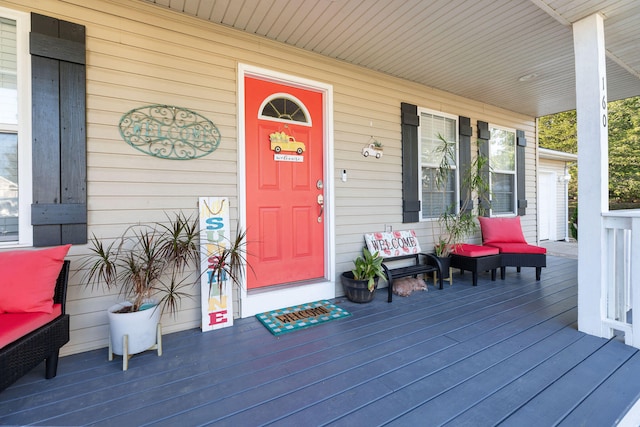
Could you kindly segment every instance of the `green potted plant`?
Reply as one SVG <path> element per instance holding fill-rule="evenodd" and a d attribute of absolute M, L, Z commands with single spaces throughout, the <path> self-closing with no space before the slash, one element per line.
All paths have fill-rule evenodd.
<path fill-rule="evenodd" d="M 353 270 L 342 273 L 341 280 L 345 294 L 350 301 L 358 303 L 364 303 L 372 301 L 374 297 L 379 278 L 386 280 L 386 276 L 382 266 L 383 258 L 376 252 L 372 254 L 366 247 L 363 251 L 363 256 L 358 256 L 354 261 L 354 268 Z"/>
<path fill-rule="evenodd" d="M 474 208 L 474 197 L 482 197 L 490 192 L 489 183 L 484 179 L 482 171 L 488 167 L 488 159 L 479 153 L 466 170 L 461 172 L 461 187 L 467 190 L 461 199 L 459 209 L 454 205 L 449 207 L 442 212 L 434 223 L 434 233 L 437 225 L 439 235 L 435 237 L 435 244 L 434 249 L 435 255 L 446 261 L 456 245 L 463 243 L 465 239 L 478 231 L 479 227 L 477 216 L 484 213 L 483 203 Z M 455 155 L 455 144 L 446 140 L 440 133 L 438 137 L 442 143 L 437 149 L 442 159 L 436 171 L 435 180 L 436 188 L 444 192 L 447 187 L 453 160 Z M 449 268 L 443 267 L 443 274 L 448 274 Z"/>
<path fill-rule="evenodd" d="M 109 243 L 105 243 L 93 234 L 89 242 L 89 254 L 84 257 L 80 272 L 84 270 L 83 280 L 86 285 L 94 287 L 102 285 L 108 290 L 118 287 L 121 295 L 128 300 L 113 306 L 107 310 L 110 327 L 110 354 L 131 355 L 147 350 L 158 343 L 160 334 L 158 327 L 160 316 L 165 310 L 173 315 L 177 313 L 181 299 L 192 295 L 186 290 L 200 281 L 196 272 L 200 254 L 198 243 L 199 232 L 197 219 L 192 219 L 179 212 L 168 223 L 137 224 L 127 227 L 121 236 Z M 127 344 L 122 343 L 126 335 Z"/>

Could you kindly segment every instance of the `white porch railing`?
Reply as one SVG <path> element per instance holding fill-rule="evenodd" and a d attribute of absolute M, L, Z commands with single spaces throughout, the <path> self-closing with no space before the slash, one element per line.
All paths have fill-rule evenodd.
<path fill-rule="evenodd" d="M 620 210 L 603 213 L 603 221 L 605 232 L 604 241 L 605 275 L 601 291 L 603 326 L 610 329 L 611 333 L 615 330 L 625 332 L 625 343 L 640 349 L 640 210 Z M 639 326 L 635 330 L 634 326 Z"/>

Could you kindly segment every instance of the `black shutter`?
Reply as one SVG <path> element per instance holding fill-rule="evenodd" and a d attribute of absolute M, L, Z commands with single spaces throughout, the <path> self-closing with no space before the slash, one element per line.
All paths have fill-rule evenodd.
<path fill-rule="evenodd" d="M 479 155 L 483 156 L 487 159 L 489 159 L 489 148 L 490 130 L 487 122 L 479 121 L 477 123 L 478 138 L 477 141 Z M 490 194 L 486 193 L 479 195 L 479 205 L 484 216 L 490 216 Z M 490 162 L 486 162 L 480 173 L 481 173 L 483 181 L 490 184 Z"/>
<path fill-rule="evenodd" d="M 402 142 L 402 165 L 403 223 L 419 222 L 420 218 L 419 184 L 420 174 L 418 167 L 419 152 L 418 135 L 419 118 L 416 105 L 401 103 L 401 120 Z"/>
<path fill-rule="evenodd" d="M 34 246 L 49 246 L 69 243 L 80 244 L 87 242 L 86 146 L 86 111 L 85 30 L 84 26 L 32 13 L 31 19 L 30 49 L 32 64 L 32 133 L 33 190 L 32 218 Z"/>
<path fill-rule="evenodd" d="M 460 191 L 460 206 L 462 207 L 465 200 L 469 200 L 471 196 L 469 187 L 464 185 L 464 177 L 468 175 L 468 170 L 471 166 L 471 146 L 472 128 L 470 122 L 470 118 L 461 116 L 459 118 L 459 163 Z M 472 204 L 466 207 L 465 211 L 470 211 L 474 208 Z"/>
<path fill-rule="evenodd" d="M 525 154 L 526 140 L 524 131 L 520 130 L 516 130 L 516 163 L 517 195 L 516 193 L 517 201 L 517 215 L 522 216 L 526 215 L 527 202 L 526 198 Z"/>

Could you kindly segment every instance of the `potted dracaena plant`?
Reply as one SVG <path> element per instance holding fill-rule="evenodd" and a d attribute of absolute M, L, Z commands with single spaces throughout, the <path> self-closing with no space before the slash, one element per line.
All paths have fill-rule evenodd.
<path fill-rule="evenodd" d="M 101 285 L 108 289 L 119 287 L 120 294 L 128 300 L 113 306 L 107 310 L 110 327 L 110 351 L 119 355 L 140 353 L 155 345 L 160 338 L 158 325 L 161 314 L 165 312 L 175 316 L 183 298 L 193 297 L 187 289 L 200 282 L 197 265 L 200 259 L 198 219 L 193 219 L 178 212 L 174 217 L 168 217 L 168 223 L 138 224 L 129 226 L 119 237 L 107 244 L 93 235 L 89 243 L 89 252 L 80 268 L 84 271 L 84 283 L 93 287 Z M 232 281 L 233 285 L 241 285 L 245 270 L 250 267 L 246 255 L 246 232 L 238 227 L 235 238 L 216 255 L 206 257 L 216 259 L 209 286 L 214 286 L 213 278 L 223 277 Z M 122 339 L 126 334 L 128 343 L 125 350 Z"/>
<path fill-rule="evenodd" d="M 341 280 L 345 294 L 350 301 L 358 303 L 364 303 L 372 301 L 374 297 L 379 278 L 386 280 L 386 276 L 383 269 L 382 264 L 383 258 L 376 252 L 372 254 L 367 248 L 364 248 L 362 256 L 358 256 L 354 261 L 354 270 L 343 272 L 341 276 Z"/>
<path fill-rule="evenodd" d="M 198 282 L 197 265 L 200 258 L 198 221 L 178 212 L 174 217 L 168 217 L 168 223 L 137 224 L 129 226 L 118 238 L 105 243 L 94 234 L 88 243 L 89 254 L 84 257 L 79 271 L 84 271 L 84 285 L 95 287 L 101 285 L 108 290 L 118 288 L 125 301 L 112 306 L 107 311 L 110 328 L 110 354 L 130 355 L 142 352 L 154 346 L 160 339 L 159 319 L 164 310 L 176 316 L 182 298 L 191 296 L 187 289 Z M 126 335 L 126 343 L 122 340 Z"/>
<path fill-rule="evenodd" d="M 160 317 L 164 311 L 176 316 L 183 298 L 193 298 L 189 289 L 201 281 L 197 266 L 200 257 L 198 218 L 194 219 L 178 212 L 174 217 L 167 216 L 168 223 L 137 224 L 129 226 L 118 238 L 106 244 L 94 235 L 89 242 L 89 252 L 80 269 L 84 271 L 84 284 L 94 286 L 102 285 L 109 290 L 116 286 L 127 300 L 111 307 L 107 311 L 110 333 L 110 352 L 124 356 L 139 353 L 157 345 L 161 338 L 159 324 Z M 216 257 L 217 261 L 208 286 L 214 286 L 213 277 L 226 277 L 236 285 L 241 285 L 245 269 L 249 266 L 246 256 L 246 233 L 238 227 L 236 236 Z M 122 338 L 127 335 L 126 349 Z"/>
<path fill-rule="evenodd" d="M 434 236 L 434 251 L 443 263 L 443 274 L 448 275 L 449 269 L 444 267 L 449 264 L 449 256 L 456 246 L 463 243 L 465 239 L 478 231 L 479 227 L 477 219 L 478 215 L 483 215 L 485 203 L 480 203 L 474 207 L 474 197 L 485 197 L 490 191 L 489 184 L 484 177 L 486 173 L 482 173 L 489 167 L 487 157 L 479 153 L 472 161 L 468 168 L 462 171 L 460 177 L 461 183 L 460 188 L 466 189 L 461 198 L 459 207 L 454 203 L 447 207 L 443 211 L 433 223 L 432 231 L 438 236 Z M 436 149 L 436 155 L 441 158 L 435 176 L 435 188 L 442 192 L 443 198 L 446 189 L 448 188 L 452 167 L 455 161 L 455 143 L 446 140 L 442 135 L 437 134 L 441 142 Z"/>

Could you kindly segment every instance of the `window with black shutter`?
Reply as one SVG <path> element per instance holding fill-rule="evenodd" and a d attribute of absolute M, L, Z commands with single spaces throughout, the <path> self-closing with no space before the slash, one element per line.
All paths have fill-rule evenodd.
<path fill-rule="evenodd" d="M 505 144 L 513 151 L 506 153 L 509 159 L 501 158 L 494 152 L 492 161 L 490 153 L 492 143 L 499 145 L 496 141 L 491 141 L 492 129 L 496 129 L 495 136 L 499 137 L 500 130 L 496 127 L 490 127 L 489 122 L 477 121 L 477 144 L 478 154 L 490 160 L 481 169 L 483 181 L 490 184 L 488 194 L 478 194 L 478 198 L 483 215 L 506 215 L 510 214 L 525 215 L 527 204 L 525 192 L 526 184 L 525 152 L 526 142 L 523 130 L 507 131 L 505 136 L 512 139 Z M 403 223 L 419 222 L 422 210 L 420 196 L 422 173 L 420 166 L 420 118 L 418 106 L 402 102 L 401 107 L 403 192 Z M 463 176 L 472 163 L 471 139 L 473 132 L 470 118 L 459 116 L 458 121 L 458 141 L 459 176 Z M 469 191 L 460 183 L 459 195 L 461 199 L 466 199 Z"/>
<path fill-rule="evenodd" d="M 86 144 L 86 115 L 85 26 L 33 13 L 31 19 L 30 47 L 32 71 L 32 131 L 33 197 L 31 211 L 34 246 L 49 246 L 69 243 L 76 244 L 87 243 Z"/>
<path fill-rule="evenodd" d="M 510 215 L 525 215 L 527 206 L 526 193 L 526 178 L 525 155 L 526 140 L 523 131 L 493 126 L 489 127 L 488 123 L 478 121 L 478 133 L 485 137 L 478 140 L 479 152 L 489 158 L 489 167 L 485 172 L 485 179 L 489 177 L 491 193 L 490 198 L 490 209 L 486 210 L 491 216 Z"/>
<path fill-rule="evenodd" d="M 418 107 L 404 102 L 401 106 L 402 122 L 403 198 L 403 222 L 417 222 L 423 219 L 437 219 L 445 212 L 454 213 L 460 206 L 458 200 L 461 195 L 459 186 L 460 170 L 457 163 L 468 168 L 470 161 L 470 135 L 464 136 L 464 141 L 458 138 L 460 126 L 458 117 Z M 447 159 L 448 171 L 446 178 L 439 176 L 444 155 Z M 468 125 L 469 119 L 464 122 Z"/>

